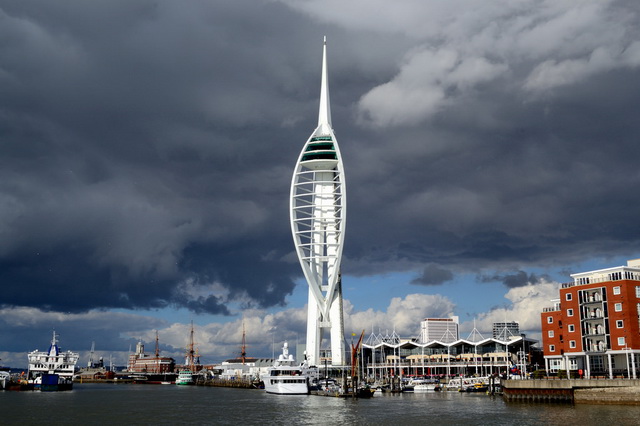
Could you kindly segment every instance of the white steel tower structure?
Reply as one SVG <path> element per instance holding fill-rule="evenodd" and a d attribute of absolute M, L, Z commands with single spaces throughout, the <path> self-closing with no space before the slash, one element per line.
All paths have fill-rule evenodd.
<path fill-rule="evenodd" d="M 296 251 L 309 287 L 306 349 L 308 362 L 312 365 L 320 365 L 320 347 L 326 331 L 330 331 L 332 365 L 343 365 L 345 352 L 340 267 L 344 238 L 346 210 L 346 197 L 343 164 L 335 135 L 331 125 L 331 118 L 327 72 L 326 41 L 325 36 L 323 48 L 322 73 L 318 125 L 305 144 L 296 164 L 292 180 L 290 199 L 290 219 Z"/>

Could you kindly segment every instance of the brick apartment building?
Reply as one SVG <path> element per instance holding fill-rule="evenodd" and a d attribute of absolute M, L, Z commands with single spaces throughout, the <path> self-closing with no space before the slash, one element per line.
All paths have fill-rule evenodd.
<path fill-rule="evenodd" d="M 553 307 L 545 308 L 541 314 L 543 347 L 546 371 L 551 372 L 565 371 L 576 373 L 582 372 L 584 377 L 602 376 L 606 377 L 623 376 L 634 378 L 640 377 L 640 326 L 640 259 L 628 261 L 626 266 L 622 266 L 587 272 L 572 274 L 573 282 L 562 284 L 559 293 L 559 299 L 555 299 Z"/>

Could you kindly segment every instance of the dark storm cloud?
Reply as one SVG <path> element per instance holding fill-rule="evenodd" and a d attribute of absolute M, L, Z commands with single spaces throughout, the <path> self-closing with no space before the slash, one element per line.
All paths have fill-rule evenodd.
<path fill-rule="evenodd" d="M 379 129 L 392 144 L 369 144 L 366 152 L 353 152 L 356 173 L 362 173 L 348 182 L 359 187 L 368 181 L 376 190 L 378 198 L 364 192 L 350 196 L 351 214 L 358 216 L 360 222 L 355 225 L 368 243 L 360 245 L 348 254 L 367 257 L 378 247 L 386 247 L 395 257 L 387 257 L 387 267 L 401 268 L 411 262 L 454 264 L 473 269 L 503 262 L 536 265 L 571 262 L 605 252 L 623 255 L 638 251 L 638 229 L 632 217 L 639 212 L 640 206 L 625 195 L 629 187 L 638 184 L 639 172 L 627 156 L 638 152 L 636 141 L 640 135 L 634 116 L 640 105 L 633 91 L 640 89 L 638 67 L 624 67 L 559 88 L 538 98 L 527 97 L 516 89 L 514 76 L 485 84 L 470 97 L 408 128 L 395 126 L 391 130 Z M 383 204 L 394 207 L 379 216 L 368 214 Z M 362 262 L 363 270 L 357 273 L 366 273 L 367 262 Z M 364 229 L 376 229 L 375 233 L 366 234 Z M 377 226 L 383 221 L 394 226 Z M 411 251 L 402 250 L 409 244 Z"/>
<path fill-rule="evenodd" d="M 291 173 L 300 148 L 314 127 L 317 112 L 322 34 L 329 35 L 329 63 L 333 121 L 344 158 L 349 203 L 343 275 L 362 275 L 426 267 L 415 284 L 433 285 L 452 279 L 452 273 L 563 264 L 593 256 L 640 252 L 639 206 L 630 190 L 640 183 L 635 157 L 639 150 L 640 35 L 635 2 L 615 2 L 586 5 L 491 2 L 501 6 L 452 12 L 450 6 L 399 2 L 404 14 L 382 26 L 384 10 L 359 7 L 357 16 L 340 1 L 329 8 L 318 2 L 124 1 L 31 2 L 0 0 L 0 277 L 3 289 L 1 304 L 77 312 L 100 307 L 143 308 L 184 307 L 196 312 L 228 314 L 230 302 L 259 307 L 282 306 L 301 274 L 298 264 L 290 261 L 292 249 L 287 208 Z M 538 277 L 496 277 L 510 287 Z"/>
<path fill-rule="evenodd" d="M 453 274 L 452 272 L 437 265 L 431 264 L 425 267 L 421 276 L 411 281 L 412 284 L 424 285 L 426 286 L 435 285 L 439 285 L 445 282 L 449 281 L 453 279 Z"/>
<path fill-rule="evenodd" d="M 229 289 L 227 297 L 253 300 L 259 306 L 282 305 L 300 269 L 278 260 L 292 250 L 286 207 L 290 174 L 299 148 L 296 143 L 308 133 L 280 127 L 282 122 L 313 116 L 320 61 L 318 44 L 312 58 L 287 56 L 285 47 L 300 43 L 274 31 L 280 20 L 294 21 L 279 5 L 195 2 L 186 8 L 172 2 L 72 2 L 56 5 L 45 2 L 0 2 L 0 33 L 5 41 L 0 50 L 0 133 L 2 140 L 0 195 L 0 275 L 5 291 L 2 303 L 78 312 L 94 307 L 157 308 L 182 305 L 197 312 L 228 313 L 226 296 L 193 296 L 181 290 L 179 283 L 189 280 L 197 286 L 217 283 Z M 314 85 L 303 80 L 297 70 L 311 68 Z M 261 14 L 243 12 L 257 6 Z M 265 46 L 282 42 L 280 50 Z M 24 288 L 40 289 L 31 293 Z"/>
<path fill-rule="evenodd" d="M 478 278 L 480 282 L 488 283 L 493 282 L 502 282 L 507 288 L 521 287 L 550 280 L 547 276 L 539 276 L 533 273 L 528 274 L 524 271 L 519 271 L 513 274 L 506 274 L 484 275 Z"/>

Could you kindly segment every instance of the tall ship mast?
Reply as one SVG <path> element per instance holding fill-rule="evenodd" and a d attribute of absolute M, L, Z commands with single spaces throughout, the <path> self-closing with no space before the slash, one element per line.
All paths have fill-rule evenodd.
<path fill-rule="evenodd" d="M 305 143 L 297 161 L 293 174 L 290 197 L 290 221 L 296 251 L 305 277 L 309 287 L 306 348 L 309 365 L 319 365 L 321 344 L 326 334 L 330 334 L 331 361 L 332 365 L 343 365 L 345 350 L 340 267 L 343 248 L 346 213 L 346 194 L 344 170 L 338 143 L 331 122 L 331 117 L 327 62 L 327 45 L 325 36 L 323 46 L 322 69 L 318 124 Z"/>
<path fill-rule="evenodd" d="M 196 364 L 199 364 L 199 357 L 195 348 L 194 331 L 193 320 L 191 323 L 190 336 L 187 348 L 185 359 L 185 364 L 189 370 L 195 373 L 196 371 Z"/>
<path fill-rule="evenodd" d="M 201 367 L 198 354 L 195 345 L 193 320 L 191 323 L 190 335 L 186 350 L 185 359 L 185 365 L 179 371 L 176 380 L 176 385 L 191 385 L 195 384 L 198 371 Z"/>

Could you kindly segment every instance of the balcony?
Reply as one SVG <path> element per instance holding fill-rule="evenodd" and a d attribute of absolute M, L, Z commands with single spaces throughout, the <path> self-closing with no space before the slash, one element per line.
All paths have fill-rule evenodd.
<path fill-rule="evenodd" d="M 583 321 L 601 321 L 605 319 L 605 317 L 601 315 L 599 316 L 586 316 L 586 317 L 581 320 Z"/>

